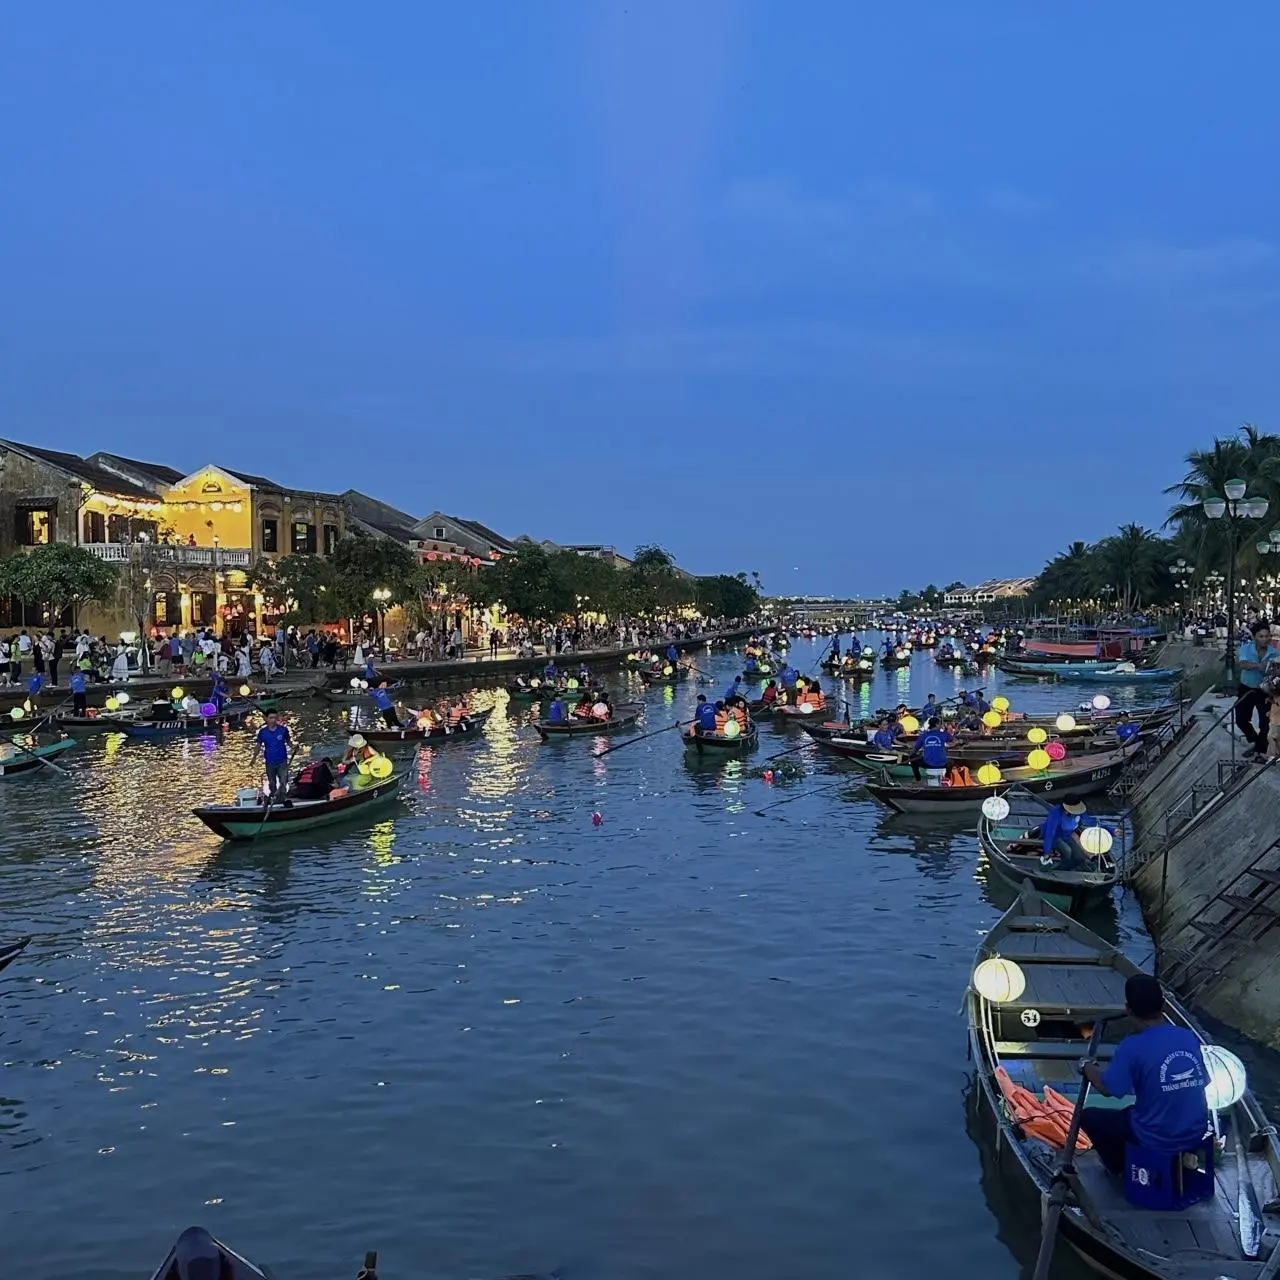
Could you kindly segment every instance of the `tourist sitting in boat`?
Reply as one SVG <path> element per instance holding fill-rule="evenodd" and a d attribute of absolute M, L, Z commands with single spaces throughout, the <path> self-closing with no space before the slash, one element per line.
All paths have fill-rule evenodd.
<path fill-rule="evenodd" d="M 704 735 L 713 735 L 716 731 L 716 707 L 707 701 L 706 695 L 699 693 L 692 728 L 693 736 Z"/>
<path fill-rule="evenodd" d="M 774 705 L 778 698 L 778 690 L 776 681 L 770 679 L 762 692 L 762 701 L 765 707 L 768 708 Z"/>
<path fill-rule="evenodd" d="M 551 724 L 562 724 L 566 722 L 566 707 L 561 695 L 556 695 L 547 709 L 547 722 Z"/>
<path fill-rule="evenodd" d="M 449 709 L 449 731 L 453 732 L 464 727 L 468 712 L 467 705 L 460 699 L 456 699 Z"/>
<path fill-rule="evenodd" d="M 938 702 L 935 694 L 930 693 L 920 711 L 919 719 L 926 724 L 934 718 L 942 716 L 942 708 Z"/>
<path fill-rule="evenodd" d="M 814 681 L 811 685 L 807 686 L 805 692 L 800 697 L 798 705 L 811 707 L 816 712 L 824 711 L 826 707 L 826 700 L 818 682 Z"/>
<path fill-rule="evenodd" d="M 941 786 L 946 776 L 948 761 L 947 748 L 953 735 L 942 727 L 941 719 L 935 715 L 929 719 L 926 729 L 918 735 L 911 758 L 912 769 L 917 781 L 921 781 L 921 766 L 924 771 L 924 780 L 931 786 Z"/>
<path fill-rule="evenodd" d="M 729 718 L 728 710 L 722 701 L 717 701 L 715 705 L 715 732 L 722 735 Z"/>
<path fill-rule="evenodd" d="M 748 710 L 742 698 L 737 698 L 727 708 L 730 714 L 738 723 L 741 733 L 747 733 L 750 725 L 750 719 Z"/>
<path fill-rule="evenodd" d="M 746 657 L 744 665 L 745 672 L 749 675 L 754 674 L 757 669 L 757 662 L 755 656 L 749 652 Z"/>
<path fill-rule="evenodd" d="M 308 763 L 298 772 L 293 785 L 292 794 L 295 798 L 303 800 L 325 800 L 337 782 L 331 758 L 326 756 Z"/>
<path fill-rule="evenodd" d="M 400 720 L 392 697 L 388 690 L 387 684 L 384 680 L 376 687 L 369 689 L 369 695 L 384 724 L 389 728 L 398 729 L 403 727 Z"/>
<path fill-rule="evenodd" d="M 1030 834 L 1042 838 L 1042 863 L 1055 865 L 1064 870 L 1081 871 L 1092 869 L 1093 863 L 1080 841 L 1079 830 L 1086 807 L 1082 801 L 1065 801 L 1051 807 L 1043 823 Z"/>
<path fill-rule="evenodd" d="M 612 709 L 606 697 L 602 694 L 599 700 L 595 702 L 591 705 L 590 714 L 591 718 L 600 722 L 606 722 L 612 719 Z"/>
<path fill-rule="evenodd" d="M 1128 1144 L 1173 1156 L 1198 1151 L 1206 1139 L 1210 1123 L 1205 1089 L 1209 1082 L 1199 1039 L 1189 1028 L 1177 1026 L 1164 1017 L 1164 992 L 1157 978 L 1147 974 L 1133 974 L 1125 982 L 1125 1009 L 1139 1029 L 1119 1043 L 1109 1065 L 1104 1069 L 1096 1060 L 1082 1063 L 1081 1074 L 1097 1092 L 1111 1098 L 1134 1097 L 1133 1105 L 1122 1108 L 1084 1107 L 1080 1125 L 1107 1171 L 1120 1178 L 1124 1174 Z"/>
<path fill-rule="evenodd" d="M 360 734 L 354 734 L 348 740 L 347 746 L 338 766 L 338 773 L 343 773 L 352 768 L 357 768 L 362 761 L 373 759 L 377 754 L 367 743 L 365 738 Z"/>
<path fill-rule="evenodd" d="M 543 670 L 543 676 L 544 680 L 554 682 L 558 679 L 559 674 L 559 670 L 553 659 L 549 659 Z"/>
<path fill-rule="evenodd" d="M 896 735 L 893 729 L 893 722 L 890 717 L 886 716 L 880 720 L 878 728 L 872 736 L 871 741 L 879 750 L 887 752 L 895 750 L 896 746 Z"/>
<path fill-rule="evenodd" d="M 1121 745 L 1126 744 L 1141 732 L 1141 726 L 1133 721 L 1127 713 L 1123 713 L 1115 725 L 1115 734 Z"/>
<path fill-rule="evenodd" d="M 573 709 L 573 717 L 579 719 L 589 719 L 592 715 L 592 701 L 588 693 L 584 691 L 579 698 Z"/>
<path fill-rule="evenodd" d="M 591 681 L 591 674 L 585 663 L 579 667 L 578 676 L 579 682 L 587 686 Z"/>

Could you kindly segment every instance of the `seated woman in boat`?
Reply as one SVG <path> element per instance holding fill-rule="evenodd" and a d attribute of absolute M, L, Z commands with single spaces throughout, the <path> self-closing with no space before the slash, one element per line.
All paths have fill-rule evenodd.
<path fill-rule="evenodd" d="M 762 692 L 762 701 L 766 709 L 770 708 L 777 702 L 778 696 L 778 690 L 776 681 L 770 679 Z"/>
<path fill-rule="evenodd" d="M 606 696 L 602 695 L 591 705 L 590 714 L 591 718 L 600 722 L 606 722 L 612 719 L 612 710 Z"/>
<path fill-rule="evenodd" d="M 722 701 L 717 701 L 715 705 L 715 732 L 718 734 L 723 734 L 724 729 L 728 722 L 729 716 L 728 710 Z"/>
<path fill-rule="evenodd" d="M 1149 974 L 1133 974 L 1125 982 L 1125 1009 L 1139 1029 L 1120 1042 L 1109 1065 L 1105 1069 L 1096 1061 L 1082 1062 L 1081 1073 L 1098 1092 L 1113 1099 L 1132 1095 L 1135 1103 L 1124 1108 L 1083 1107 L 1080 1124 L 1107 1170 L 1119 1178 L 1124 1172 L 1127 1145 L 1131 1143 L 1152 1151 L 1174 1155 L 1196 1151 L 1206 1139 L 1210 1123 L 1205 1089 L 1209 1082 L 1198 1037 L 1192 1031 L 1168 1021 L 1164 1012 L 1164 993 L 1158 980 Z"/>
<path fill-rule="evenodd" d="M 454 700 L 449 710 L 448 726 L 450 733 L 464 727 L 468 712 L 466 704 L 460 698 Z"/>
<path fill-rule="evenodd" d="M 880 751 L 889 752 L 895 750 L 897 736 L 893 730 L 893 721 L 888 715 L 880 720 L 878 728 L 872 736 L 871 741 Z"/>
<path fill-rule="evenodd" d="M 749 732 L 750 720 L 748 709 L 742 699 L 738 698 L 726 708 L 738 724 L 742 734 Z"/>
<path fill-rule="evenodd" d="M 324 756 L 318 760 L 310 761 L 300 770 L 295 779 L 292 790 L 294 798 L 305 800 L 319 800 L 326 799 L 336 783 L 336 777 L 330 757 Z"/>
<path fill-rule="evenodd" d="M 808 686 L 800 701 L 800 705 L 809 705 L 815 712 L 826 710 L 826 701 L 825 696 L 821 689 L 819 682 L 815 680 Z"/>
<path fill-rule="evenodd" d="M 339 763 L 337 772 L 341 774 L 359 766 L 360 762 L 373 759 L 377 754 L 367 743 L 364 737 L 360 734 L 354 734 L 348 740 L 346 749 Z"/>

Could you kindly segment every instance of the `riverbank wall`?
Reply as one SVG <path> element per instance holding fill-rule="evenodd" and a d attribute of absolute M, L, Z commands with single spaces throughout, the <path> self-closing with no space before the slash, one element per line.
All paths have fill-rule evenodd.
<path fill-rule="evenodd" d="M 1130 880 L 1157 948 L 1157 972 L 1169 988 L 1191 1007 L 1273 1049 L 1280 1047 L 1280 766 L 1245 760 L 1245 744 L 1234 724 L 1234 698 L 1211 687 L 1193 703 L 1193 727 L 1170 747 L 1129 796 L 1133 838 L 1129 862 Z M 1222 674 L 1222 652 L 1186 647 L 1188 685 L 1211 673 Z"/>
<path fill-rule="evenodd" d="M 493 658 L 485 654 L 467 658 L 426 662 L 398 659 L 377 663 L 379 671 L 385 672 L 389 680 L 451 688 L 503 683 L 523 673 L 543 670 L 549 658 L 544 654 L 531 659 L 510 655 Z M 209 690 L 211 681 L 188 672 L 181 676 L 165 675 L 131 676 L 127 682 L 103 682 L 90 685 L 86 694 L 88 706 L 103 706 L 107 697 L 124 690 L 138 699 L 162 695 L 176 683 L 196 697 Z M 273 679 L 272 687 L 283 692 L 306 690 L 317 684 L 334 689 L 346 686 L 355 672 L 353 667 L 340 670 L 292 668 Z M 631 647 L 579 651 L 558 657 L 558 665 L 567 668 L 585 664 L 594 670 L 616 670 L 625 666 Z M 717 644 L 730 644 L 759 633 L 760 627 L 747 627 L 704 633 L 671 642 L 683 655 Z M 70 673 L 64 666 L 62 684 L 46 689 L 39 702 L 43 711 L 70 698 L 65 682 Z M 24 680 L 18 687 L 0 689 L 0 711 L 20 705 L 27 699 Z M 234 688 L 240 681 L 232 674 L 227 681 Z M 261 679 L 256 671 L 251 683 L 261 687 Z"/>

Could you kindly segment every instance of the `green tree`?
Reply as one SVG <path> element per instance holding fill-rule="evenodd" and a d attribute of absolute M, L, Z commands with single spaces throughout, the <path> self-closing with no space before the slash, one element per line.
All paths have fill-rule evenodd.
<path fill-rule="evenodd" d="M 25 605 L 42 606 L 52 620 L 57 620 L 69 607 L 78 623 L 79 608 L 88 603 L 107 603 L 116 590 L 119 579 L 118 569 L 81 547 L 65 543 L 50 543 L 10 557 L 0 565 L 0 592 L 16 597 Z"/>
<path fill-rule="evenodd" d="M 337 543 L 331 561 L 335 581 L 332 590 L 340 605 L 339 616 L 359 616 L 410 602 L 419 597 L 419 560 L 406 544 L 389 538 L 350 532 Z M 375 599 L 374 591 L 385 592 L 384 596 Z"/>
<path fill-rule="evenodd" d="M 287 623 L 334 622 L 346 616 L 334 568 L 330 561 L 314 555 L 296 554 L 274 561 L 260 558 L 249 574 L 251 584 Z"/>
<path fill-rule="evenodd" d="M 518 541 L 516 552 L 505 556 L 479 578 L 477 586 L 483 603 L 500 603 L 511 613 L 529 622 L 553 620 L 571 612 L 575 604 L 573 589 L 546 549 L 529 539 Z"/>
<path fill-rule="evenodd" d="M 1103 584 L 1103 571 L 1095 550 L 1079 539 L 1071 544 L 1066 551 L 1053 558 L 1044 566 L 1029 595 L 1031 602 L 1039 607 L 1055 601 L 1092 597 Z"/>
<path fill-rule="evenodd" d="M 1126 613 L 1136 611 L 1144 605 L 1162 603 L 1171 599 L 1173 594 L 1173 580 L 1168 568 L 1172 552 L 1166 540 L 1137 524 L 1124 525 L 1116 534 L 1100 542 L 1092 552 L 1105 583 L 1114 587 L 1116 603 Z"/>
<path fill-rule="evenodd" d="M 697 603 L 700 609 L 709 616 L 722 616 L 732 618 L 743 618 L 757 611 L 760 601 L 759 592 L 743 572 L 736 575 L 719 575 L 698 578 L 695 583 Z"/>
<path fill-rule="evenodd" d="M 677 572 L 674 559 L 668 551 L 656 544 L 642 544 L 636 548 L 631 567 L 627 571 L 634 612 L 664 612 L 693 601 L 694 593 L 692 582 L 684 578 Z"/>

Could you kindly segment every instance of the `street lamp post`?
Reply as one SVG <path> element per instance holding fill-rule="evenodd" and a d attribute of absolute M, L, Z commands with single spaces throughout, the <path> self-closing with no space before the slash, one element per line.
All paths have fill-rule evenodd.
<path fill-rule="evenodd" d="M 1175 586 L 1182 598 L 1182 605 L 1184 616 L 1188 611 L 1188 597 L 1191 584 L 1190 580 L 1195 571 L 1193 566 L 1189 565 L 1184 558 L 1179 558 L 1175 564 L 1169 566 L 1169 571 L 1174 580 Z"/>
<path fill-rule="evenodd" d="M 392 593 L 389 588 L 380 587 L 373 590 L 372 595 L 379 624 L 380 638 L 380 648 L 382 659 L 386 661 L 385 616 L 385 612 Z"/>
<path fill-rule="evenodd" d="M 1244 479 L 1230 479 L 1224 486 L 1224 496 L 1211 495 L 1202 499 L 1202 507 L 1209 520 L 1229 519 L 1229 557 L 1227 583 L 1227 640 L 1225 657 L 1229 675 L 1234 673 L 1236 652 L 1235 617 L 1236 563 L 1242 527 L 1246 521 L 1264 519 L 1270 503 L 1264 496 L 1246 497 L 1247 483 Z"/>

